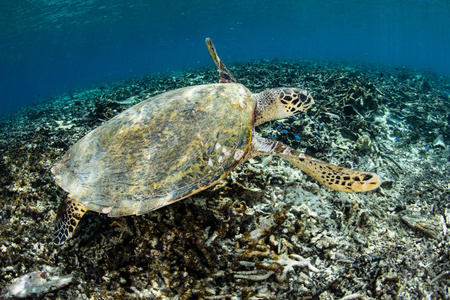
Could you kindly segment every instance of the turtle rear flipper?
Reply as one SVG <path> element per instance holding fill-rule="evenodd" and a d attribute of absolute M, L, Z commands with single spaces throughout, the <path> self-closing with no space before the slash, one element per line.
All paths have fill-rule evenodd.
<path fill-rule="evenodd" d="M 320 160 L 299 152 L 282 143 L 255 135 L 252 141 L 252 147 L 251 152 L 246 158 L 258 155 L 277 155 L 287 160 L 323 185 L 335 190 L 347 192 L 364 192 L 372 190 L 378 187 L 382 183 L 378 176 L 372 173 L 353 170 L 331 164 Z"/>
<path fill-rule="evenodd" d="M 53 240 L 54 244 L 59 245 L 65 242 L 72 234 L 78 224 L 80 220 L 86 212 L 87 208 L 83 204 L 68 197 L 66 200 L 61 202 L 58 212 L 57 217 L 57 222 L 55 231 L 53 236 Z"/>
<path fill-rule="evenodd" d="M 206 38 L 206 44 L 210 55 L 212 59 L 216 65 L 218 69 L 220 78 L 218 83 L 228 83 L 232 82 L 233 83 L 237 83 L 237 81 L 229 71 L 220 59 L 212 42 L 210 38 Z"/>

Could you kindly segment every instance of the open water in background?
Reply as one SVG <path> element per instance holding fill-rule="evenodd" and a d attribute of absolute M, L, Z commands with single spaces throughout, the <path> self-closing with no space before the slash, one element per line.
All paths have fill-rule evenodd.
<path fill-rule="evenodd" d="M 205 36 L 211 37 L 224 61 L 229 65 L 235 62 L 262 58 L 361 61 L 399 66 L 406 66 L 450 75 L 450 0 L 367 0 L 363 1 L 311 0 L 206 1 L 192 0 L 139 1 L 99 0 L 20 0 L 14 1 L 0 0 L 0 114 L 62 93 L 96 84 L 139 75 L 181 70 L 187 67 L 212 65 L 204 43 Z"/>

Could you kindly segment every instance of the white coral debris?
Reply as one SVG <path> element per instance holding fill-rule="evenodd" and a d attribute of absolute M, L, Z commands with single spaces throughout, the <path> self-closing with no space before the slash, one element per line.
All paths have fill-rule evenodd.
<path fill-rule="evenodd" d="M 14 279 L 6 288 L 5 298 L 10 298 L 14 297 L 23 298 L 31 296 L 39 296 L 53 290 L 56 290 L 68 284 L 72 281 L 73 275 L 71 274 L 62 276 L 56 275 L 58 268 L 51 267 L 49 266 L 45 266 L 42 271 L 37 271 L 31 272 Z"/>

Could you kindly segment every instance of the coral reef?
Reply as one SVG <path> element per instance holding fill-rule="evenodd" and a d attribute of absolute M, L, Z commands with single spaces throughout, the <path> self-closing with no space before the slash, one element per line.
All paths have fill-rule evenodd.
<path fill-rule="evenodd" d="M 236 78 L 254 92 L 278 86 L 297 86 L 311 91 L 317 103 L 306 114 L 265 124 L 256 129 L 265 137 L 272 137 L 311 155 L 342 166 L 376 172 L 385 180 L 376 192 L 361 194 L 347 194 L 329 190 L 320 186 L 287 162 L 275 157 L 256 158 L 238 167 L 218 186 L 146 215 L 114 218 L 88 211 L 78 227 L 76 235 L 61 247 L 54 246 L 51 241 L 58 204 L 66 195 L 54 182 L 49 170 L 53 163 L 76 141 L 98 125 L 130 106 L 156 94 L 184 86 L 217 82 L 217 74 L 213 68 L 185 70 L 177 76 L 168 73 L 136 78 L 66 94 L 20 110 L 0 119 L 0 287 L 3 297 L 9 297 L 19 281 L 28 286 L 32 283 L 43 288 L 35 295 L 45 295 L 46 299 L 300 299 L 367 299 L 416 298 L 445 299 L 450 293 L 449 255 L 450 197 L 449 101 L 450 79 L 431 73 L 421 73 L 407 68 L 329 63 L 280 61 L 272 60 L 236 65 L 229 68 Z M 44 284 L 52 278 L 61 280 L 50 288 Z"/>

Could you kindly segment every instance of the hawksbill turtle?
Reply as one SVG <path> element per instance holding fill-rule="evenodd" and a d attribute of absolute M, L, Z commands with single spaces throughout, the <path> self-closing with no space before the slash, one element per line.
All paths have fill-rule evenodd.
<path fill-rule="evenodd" d="M 139 103 L 114 117 L 89 133 L 73 145 L 51 169 L 59 186 L 69 193 L 67 199 L 62 202 L 58 210 L 54 244 L 61 244 L 71 236 L 83 215 L 89 210 L 107 214 L 111 217 L 145 214 L 200 192 L 216 184 L 230 173 L 234 168 L 253 157 L 261 155 L 276 155 L 290 162 L 325 186 L 339 191 L 352 192 L 368 191 L 377 188 L 381 181 L 377 175 L 344 168 L 311 157 L 277 141 L 261 137 L 254 131 L 255 127 L 271 120 L 289 117 L 307 110 L 315 102 L 309 92 L 296 88 L 274 88 L 253 95 L 245 86 L 239 84 L 220 59 L 211 40 L 207 38 L 206 43 L 211 57 L 219 71 L 220 83 L 187 87 L 166 92 Z"/>

